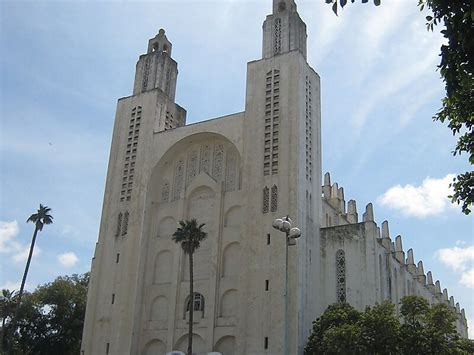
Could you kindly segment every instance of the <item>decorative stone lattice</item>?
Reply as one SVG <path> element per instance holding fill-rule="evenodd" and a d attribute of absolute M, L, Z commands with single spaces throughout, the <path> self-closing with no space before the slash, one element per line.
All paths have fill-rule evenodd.
<path fill-rule="evenodd" d="M 264 213 L 268 213 L 269 211 L 269 189 L 266 185 L 265 188 L 263 190 L 263 203 L 262 212 Z"/>
<path fill-rule="evenodd" d="M 281 51 L 281 20 L 282 19 L 278 18 L 275 20 L 274 31 L 274 54 L 279 54 Z"/>
<path fill-rule="evenodd" d="M 117 224 L 116 228 L 115 237 L 116 237 L 120 236 L 122 225 L 123 214 L 120 212 L 118 215 L 117 220 Z"/>
<path fill-rule="evenodd" d="M 162 187 L 161 196 L 161 201 L 162 203 L 166 203 L 169 202 L 170 188 L 169 182 L 165 180 Z"/>
<path fill-rule="evenodd" d="M 174 181 L 173 187 L 174 185 L 173 200 L 177 200 L 180 199 L 182 190 L 183 190 L 184 180 L 184 161 L 185 160 L 181 159 L 176 163 Z"/>
<path fill-rule="evenodd" d="M 273 185 L 271 189 L 271 212 L 276 212 L 278 208 L 278 189 L 276 185 Z"/>
<path fill-rule="evenodd" d="M 145 61 L 145 65 L 143 77 L 142 87 L 142 91 L 146 91 L 147 89 L 149 76 L 151 63 L 151 58 L 148 56 Z"/>
<path fill-rule="evenodd" d="M 193 151 L 189 154 L 188 158 L 187 175 L 186 181 L 189 183 L 197 176 L 198 170 L 198 153 L 197 151 Z"/>
<path fill-rule="evenodd" d="M 312 110 L 311 99 L 312 95 L 311 88 L 312 90 L 311 83 L 308 76 L 306 76 L 305 87 L 305 106 L 306 111 L 305 116 L 305 134 L 306 156 L 306 180 L 312 182 L 312 174 L 313 170 L 312 161 Z"/>
<path fill-rule="evenodd" d="M 278 174 L 279 144 L 279 91 L 280 73 L 277 69 L 267 72 L 266 79 L 265 113 L 264 146 L 264 163 L 263 172 L 264 176 L 272 174 Z"/>
<path fill-rule="evenodd" d="M 164 130 L 166 131 L 167 130 L 173 129 L 177 127 L 177 122 L 175 122 L 173 114 L 169 111 L 166 111 L 165 118 L 165 126 Z"/>
<path fill-rule="evenodd" d="M 127 211 L 126 211 L 123 218 L 122 232 L 121 235 L 124 236 L 128 233 L 129 216 L 129 212 Z"/>
<path fill-rule="evenodd" d="M 131 116 L 129 122 L 129 128 L 126 148 L 121 190 L 120 197 L 120 201 L 122 202 L 131 200 L 137 154 L 139 135 L 141 122 L 142 108 L 140 105 L 132 109 Z"/>
<path fill-rule="evenodd" d="M 198 148 L 194 147 L 187 152 L 187 158 L 181 157 L 174 164 L 172 182 L 164 181 L 161 187 L 161 194 L 160 201 L 163 202 L 175 201 L 181 199 L 184 190 L 197 176 L 201 172 L 205 172 L 218 182 L 224 182 L 224 191 L 234 191 L 240 189 L 240 160 L 238 151 L 232 146 L 221 141 L 217 141 L 213 143 L 205 143 Z"/>
<path fill-rule="evenodd" d="M 168 68 L 166 75 L 165 89 L 165 93 L 168 95 L 170 94 L 171 76 L 171 68 Z"/>
<path fill-rule="evenodd" d="M 342 303 L 346 302 L 346 273 L 345 252 L 342 250 L 338 250 L 336 253 L 336 284 L 337 302 Z"/>
<path fill-rule="evenodd" d="M 236 190 L 237 174 L 237 161 L 235 151 L 230 151 L 227 153 L 226 172 L 226 191 L 232 191 Z"/>
<path fill-rule="evenodd" d="M 209 145 L 205 145 L 201 147 L 201 155 L 200 168 L 200 172 L 204 172 L 208 174 L 210 173 L 211 153 L 211 146 Z"/>
<path fill-rule="evenodd" d="M 219 143 L 215 146 L 214 157 L 213 166 L 213 170 L 212 175 L 216 181 L 221 181 L 222 179 L 223 170 L 224 158 L 224 150 L 223 145 Z"/>

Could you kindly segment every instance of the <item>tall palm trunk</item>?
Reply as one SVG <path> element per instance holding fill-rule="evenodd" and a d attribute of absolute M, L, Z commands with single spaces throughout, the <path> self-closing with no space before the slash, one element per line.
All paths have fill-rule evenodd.
<path fill-rule="evenodd" d="M 190 298 L 189 296 L 190 302 L 189 326 L 188 339 L 188 355 L 192 355 L 192 346 L 193 326 L 193 322 L 194 302 L 193 281 L 193 253 L 191 252 L 190 251 L 189 256 L 190 288 Z"/>
<path fill-rule="evenodd" d="M 16 314 L 17 315 L 22 296 L 24 289 L 29 268 L 31 261 L 34 248 L 37 235 L 37 234 L 39 230 L 39 224 L 37 223 L 35 227 L 34 233 L 33 235 L 29 253 L 22 280 L 21 286 L 19 291 L 16 309 L 15 316 Z M 16 320 L 16 316 L 15 317 Z"/>

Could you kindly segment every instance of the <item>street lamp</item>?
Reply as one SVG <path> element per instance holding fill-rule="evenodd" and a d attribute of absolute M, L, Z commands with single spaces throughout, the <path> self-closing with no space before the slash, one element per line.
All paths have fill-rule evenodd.
<path fill-rule="evenodd" d="M 286 237 L 285 256 L 285 291 L 284 295 L 285 299 L 285 311 L 284 326 L 285 330 L 284 345 L 284 351 L 285 355 L 288 355 L 288 290 L 288 247 L 292 245 L 296 245 L 296 239 L 300 237 L 301 233 L 300 229 L 296 227 L 292 227 L 292 222 L 288 215 L 279 219 L 274 220 L 273 224 L 273 228 L 285 233 Z"/>

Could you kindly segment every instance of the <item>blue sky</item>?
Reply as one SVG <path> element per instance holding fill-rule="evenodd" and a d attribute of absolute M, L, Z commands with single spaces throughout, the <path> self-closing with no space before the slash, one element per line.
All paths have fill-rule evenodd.
<path fill-rule="evenodd" d="M 40 234 L 27 285 L 31 289 L 60 275 L 87 272 L 97 239 L 116 100 L 131 94 L 136 61 L 146 50 L 148 41 L 163 27 L 173 45 L 173 56 L 179 66 L 177 102 L 188 110 L 188 124 L 244 110 L 246 62 L 261 58 L 261 27 L 266 15 L 271 12 L 271 0 L 153 1 L 4 1 L 0 6 L 0 286 L 18 290 L 33 226 L 24 222 L 42 203 L 52 208 L 55 222 Z M 466 156 L 452 157 L 455 138 L 442 123 L 433 123 L 431 118 L 441 105 L 444 87 L 436 70 L 439 48 L 443 40 L 439 34 L 426 31 L 424 18 L 412 0 L 384 0 L 382 6 L 351 4 L 337 18 L 323 0 L 298 1 L 298 9 L 308 28 L 308 60 L 322 78 L 323 172 L 330 171 L 333 181 L 344 187 L 346 200 L 355 199 L 361 216 L 367 203 L 373 202 L 377 223 L 389 220 L 392 238 L 402 234 L 405 251 L 413 247 L 416 261 L 423 259 L 426 272 L 431 270 L 470 317 L 474 317 L 474 235 L 473 218 L 464 215 L 446 199 L 450 175 L 469 170 Z"/>

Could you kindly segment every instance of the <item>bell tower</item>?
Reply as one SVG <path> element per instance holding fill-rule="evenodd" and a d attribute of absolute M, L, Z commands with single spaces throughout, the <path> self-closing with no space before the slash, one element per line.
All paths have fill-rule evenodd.
<path fill-rule="evenodd" d="M 298 14 L 296 4 L 294 0 L 273 0 L 273 13 L 267 16 L 263 26 L 263 58 L 266 59 L 281 54 L 296 50 L 300 51 L 306 60 L 307 54 L 307 49 L 306 45 L 307 39 L 306 26 Z"/>
<path fill-rule="evenodd" d="M 137 64 L 134 85 L 133 96 L 137 94 L 158 88 L 167 95 L 173 103 L 175 99 L 177 76 L 178 72 L 177 66 L 177 62 L 172 59 L 171 55 L 172 49 L 172 45 L 167 38 L 164 29 L 160 29 L 158 34 L 153 38 L 149 40 L 147 54 L 141 55 Z"/>

